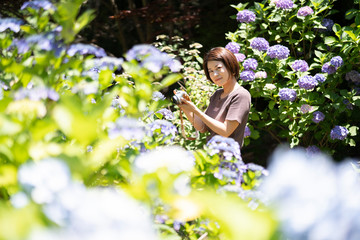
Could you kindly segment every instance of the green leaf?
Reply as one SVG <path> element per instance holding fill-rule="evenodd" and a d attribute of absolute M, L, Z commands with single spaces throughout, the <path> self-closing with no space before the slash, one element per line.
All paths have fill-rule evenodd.
<path fill-rule="evenodd" d="M 156 89 L 159 90 L 163 88 L 167 87 L 175 83 L 184 77 L 183 76 L 182 74 L 171 74 L 167 76 L 161 81 L 161 82 L 158 88 Z"/>
<path fill-rule="evenodd" d="M 87 10 L 77 19 L 74 25 L 74 31 L 76 35 L 78 33 L 87 25 L 95 18 L 94 11 L 95 10 Z"/>
<path fill-rule="evenodd" d="M 354 33 L 351 31 L 345 31 L 345 33 L 346 33 L 350 36 L 353 41 L 357 41 L 358 40 Z"/>
<path fill-rule="evenodd" d="M 101 84 L 101 88 L 102 90 L 110 86 L 112 82 L 113 78 L 112 77 L 113 72 L 112 71 L 107 69 L 108 70 L 102 70 L 99 75 L 99 83 Z"/>
<path fill-rule="evenodd" d="M 355 126 L 351 126 L 353 127 L 348 128 L 350 135 L 351 136 L 356 136 L 357 134 L 357 130 L 358 132 L 359 127 Z"/>
<path fill-rule="evenodd" d="M 337 41 L 335 37 L 331 36 L 327 37 L 326 37 L 324 41 L 324 43 L 328 45 L 332 45 L 333 43 Z"/>

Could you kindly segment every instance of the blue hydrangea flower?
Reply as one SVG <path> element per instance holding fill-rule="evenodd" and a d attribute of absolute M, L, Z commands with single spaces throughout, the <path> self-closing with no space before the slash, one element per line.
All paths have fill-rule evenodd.
<path fill-rule="evenodd" d="M 344 140 L 347 136 L 349 132 L 346 127 L 336 125 L 331 131 L 330 136 L 332 140 L 338 139 L 339 140 Z"/>
<path fill-rule="evenodd" d="M 295 101 L 295 100 L 297 96 L 296 91 L 292 89 L 286 88 L 284 88 L 279 90 L 279 96 L 281 100 L 284 100 Z"/>
<path fill-rule="evenodd" d="M 245 60 L 246 56 L 244 54 L 240 53 L 234 53 L 235 56 L 238 62 L 243 62 Z"/>
<path fill-rule="evenodd" d="M 316 123 L 318 123 L 324 120 L 325 119 L 325 115 L 320 111 L 315 111 L 313 114 L 313 116 L 312 121 Z"/>
<path fill-rule="evenodd" d="M 303 104 L 302 106 L 301 104 L 300 110 L 303 114 L 307 113 L 313 110 L 313 107 L 307 104 Z"/>
<path fill-rule="evenodd" d="M 247 125 L 245 128 L 244 134 L 244 138 L 249 137 L 251 135 L 251 131 L 249 127 Z"/>
<path fill-rule="evenodd" d="M 170 112 L 170 110 L 166 108 L 163 108 L 161 109 L 155 113 L 159 113 L 163 115 L 164 119 L 168 120 L 172 120 L 174 119 L 174 115 L 173 114 L 171 110 Z"/>
<path fill-rule="evenodd" d="M 304 60 L 296 60 L 292 65 L 293 70 L 296 71 L 305 72 L 309 70 L 309 68 L 308 63 Z"/>
<path fill-rule="evenodd" d="M 236 17 L 237 21 L 242 22 L 240 23 L 245 23 L 254 22 L 256 17 L 255 13 L 251 11 L 247 10 L 243 10 L 238 12 Z"/>
<path fill-rule="evenodd" d="M 314 78 L 320 83 L 321 83 L 325 82 L 326 78 L 324 74 L 315 74 Z"/>
<path fill-rule="evenodd" d="M 250 47 L 257 50 L 262 51 L 267 51 L 269 47 L 269 43 L 265 38 L 259 37 L 254 38 L 251 42 Z"/>
<path fill-rule="evenodd" d="M 14 97 L 15 100 L 21 100 L 27 98 L 33 101 L 38 101 L 48 99 L 55 101 L 58 101 L 59 99 L 59 94 L 54 90 L 49 88 L 43 87 L 35 87 L 33 88 L 22 88 L 15 92 Z"/>
<path fill-rule="evenodd" d="M 1 19 L 0 17 L 0 32 L 4 32 L 7 29 L 9 29 L 14 32 L 18 32 L 20 31 L 20 27 L 23 23 L 23 21 L 19 19 L 13 18 L 5 18 Z"/>
<path fill-rule="evenodd" d="M 106 56 L 98 59 L 91 59 L 90 61 L 93 63 L 94 67 L 95 67 L 101 70 L 107 68 L 111 70 L 120 69 L 125 59 L 113 57 L 108 57 Z"/>
<path fill-rule="evenodd" d="M 219 154 L 223 154 L 226 160 L 230 160 L 234 157 L 239 160 L 241 160 L 241 156 L 239 143 L 234 140 L 233 138 L 229 138 L 218 135 L 216 135 L 210 139 L 207 144 L 207 148 L 208 146 L 210 150 L 210 155 Z"/>
<path fill-rule="evenodd" d="M 335 67 L 338 68 L 344 64 L 343 59 L 339 56 L 335 56 L 337 57 L 333 57 L 330 61 L 330 64 Z"/>
<path fill-rule="evenodd" d="M 247 59 L 243 62 L 243 66 L 245 70 L 256 70 L 256 69 L 258 65 L 258 63 L 256 59 L 253 58 L 249 58 Z"/>
<path fill-rule="evenodd" d="M 291 9 L 295 6 L 294 5 L 293 1 L 289 0 L 278 0 L 276 3 L 276 7 L 286 10 L 289 9 Z"/>
<path fill-rule="evenodd" d="M 360 84 L 360 74 L 359 72 L 355 70 L 351 70 L 351 71 L 346 73 L 345 78 L 347 81 L 351 81 L 357 85 Z"/>
<path fill-rule="evenodd" d="M 165 100 L 165 96 L 160 92 L 158 91 L 154 91 L 156 92 L 153 92 L 152 100 L 157 101 L 161 100 Z"/>
<path fill-rule="evenodd" d="M 334 21 L 330 19 L 324 18 L 321 24 L 328 30 L 326 31 L 332 31 L 332 28 L 334 24 Z"/>
<path fill-rule="evenodd" d="M 78 43 L 76 44 L 72 44 L 67 51 L 67 54 L 71 57 L 75 55 L 76 54 L 84 55 L 91 54 L 96 56 L 97 57 L 103 57 L 107 56 L 104 50 L 104 49 L 90 45 L 86 44 Z"/>
<path fill-rule="evenodd" d="M 322 72 L 326 73 L 331 74 L 335 73 L 337 70 L 338 69 L 334 66 L 329 63 L 331 62 L 326 62 L 322 67 Z"/>
<path fill-rule="evenodd" d="M 318 84 L 318 83 L 315 78 L 309 75 L 305 75 L 307 76 L 300 77 L 297 81 L 298 84 L 300 88 L 306 89 L 307 90 L 311 90 L 315 88 Z"/>
<path fill-rule="evenodd" d="M 31 8 L 35 10 L 37 10 L 41 9 L 41 8 L 45 10 L 49 10 L 50 9 L 55 10 L 55 6 L 50 2 L 45 0 L 39 0 L 37 1 L 30 1 L 26 2 L 22 5 L 21 10 L 24 10 L 26 8 Z"/>
<path fill-rule="evenodd" d="M 180 71 L 181 67 L 182 67 L 181 63 L 177 60 L 171 57 L 167 53 L 163 52 L 151 45 L 147 44 L 138 44 L 131 48 L 126 54 L 126 58 L 128 61 L 135 60 L 139 61 L 141 66 L 155 73 L 158 72 L 165 66 L 169 67 L 171 71 L 176 72 Z"/>
<path fill-rule="evenodd" d="M 116 120 L 116 122 L 110 125 L 108 131 L 109 138 L 112 139 L 121 136 L 128 140 L 141 140 L 145 135 L 145 127 L 142 122 L 138 121 L 137 119 L 125 117 L 121 117 Z"/>
<path fill-rule="evenodd" d="M 258 79 L 266 79 L 267 77 L 267 73 L 264 71 L 259 71 L 255 73 L 255 78 Z"/>
<path fill-rule="evenodd" d="M 255 78 L 255 73 L 251 70 L 246 70 L 240 73 L 240 79 L 244 81 L 253 81 Z"/>
<path fill-rule="evenodd" d="M 10 49 L 13 47 L 16 47 L 18 51 L 19 54 L 22 54 L 28 51 L 30 48 L 29 44 L 27 43 L 25 39 L 14 39 L 11 44 Z"/>
<path fill-rule="evenodd" d="M 311 156 L 321 153 L 321 151 L 317 146 L 313 145 L 309 146 L 304 150 L 306 150 L 306 154 L 309 156 Z"/>
<path fill-rule="evenodd" d="M 267 52 L 267 56 L 268 54 L 270 58 L 276 58 L 280 60 L 288 58 L 288 57 L 290 54 L 290 52 L 288 48 L 282 45 L 278 44 L 273 46 L 272 46 L 268 48 Z"/>
<path fill-rule="evenodd" d="M 304 6 L 306 7 L 302 7 L 298 10 L 297 15 L 297 16 L 301 16 L 306 17 L 304 16 L 312 15 L 314 12 L 312 8 L 308 6 Z"/>
<path fill-rule="evenodd" d="M 62 49 L 61 43 L 57 42 L 55 38 L 57 38 L 56 37 L 55 33 L 50 32 L 50 33 L 39 34 L 35 34 L 28 37 L 25 40 L 29 47 L 34 46 L 41 50 L 50 51 L 54 50 L 57 51 L 61 51 Z"/>
<path fill-rule="evenodd" d="M 240 45 L 238 43 L 234 42 L 230 42 L 224 47 L 227 49 L 233 53 L 234 53 L 234 54 L 239 52 L 240 48 Z"/>
<path fill-rule="evenodd" d="M 163 134 L 163 138 L 170 136 L 170 142 L 175 138 L 177 131 L 177 127 L 170 122 L 165 120 L 155 120 L 155 121 L 147 125 L 148 130 L 147 133 L 149 136 L 153 136 L 154 135 L 154 131 L 156 131 L 160 130 L 160 133 Z"/>
<path fill-rule="evenodd" d="M 353 105 L 348 99 L 344 99 L 343 102 L 345 105 L 347 109 L 352 110 L 353 110 Z"/>

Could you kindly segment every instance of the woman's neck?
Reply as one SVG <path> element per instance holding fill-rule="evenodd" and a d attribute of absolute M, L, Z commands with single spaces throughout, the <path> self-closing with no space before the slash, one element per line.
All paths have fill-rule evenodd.
<path fill-rule="evenodd" d="M 226 83 L 228 84 L 223 85 L 223 96 L 227 96 L 229 94 L 235 89 L 238 87 L 238 84 L 234 76 L 233 78 L 229 79 L 230 80 Z"/>

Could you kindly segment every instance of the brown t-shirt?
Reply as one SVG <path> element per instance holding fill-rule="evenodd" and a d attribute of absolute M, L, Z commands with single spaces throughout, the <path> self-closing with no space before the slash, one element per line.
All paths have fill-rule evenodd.
<path fill-rule="evenodd" d="M 243 145 L 243 141 L 245 128 L 248 118 L 250 109 L 251 101 L 251 96 L 249 92 L 244 88 L 240 86 L 225 97 L 221 99 L 221 94 L 223 93 L 223 89 L 218 89 L 210 98 L 210 103 L 208 107 L 205 112 L 205 114 L 221 122 L 225 122 L 225 120 L 235 120 L 239 122 L 239 125 L 229 137 L 233 138 L 239 143 L 240 147 Z M 208 127 L 206 127 L 210 134 L 207 138 L 207 142 L 208 141 L 217 134 Z"/>

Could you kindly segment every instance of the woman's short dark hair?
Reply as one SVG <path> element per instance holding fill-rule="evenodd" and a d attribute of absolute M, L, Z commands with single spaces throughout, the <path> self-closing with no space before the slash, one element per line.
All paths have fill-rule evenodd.
<path fill-rule="evenodd" d="M 210 50 L 205 56 L 203 62 L 203 68 L 205 72 L 207 79 L 211 80 L 208 68 L 207 66 L 209 61 L 221 61 L 225 66 L 228 71 L 234 75 L 237 80 L 239 77 L 240 66 L 235 56 L 232 52 L 227 49 L 223 47 L 215 47 Z"/>

